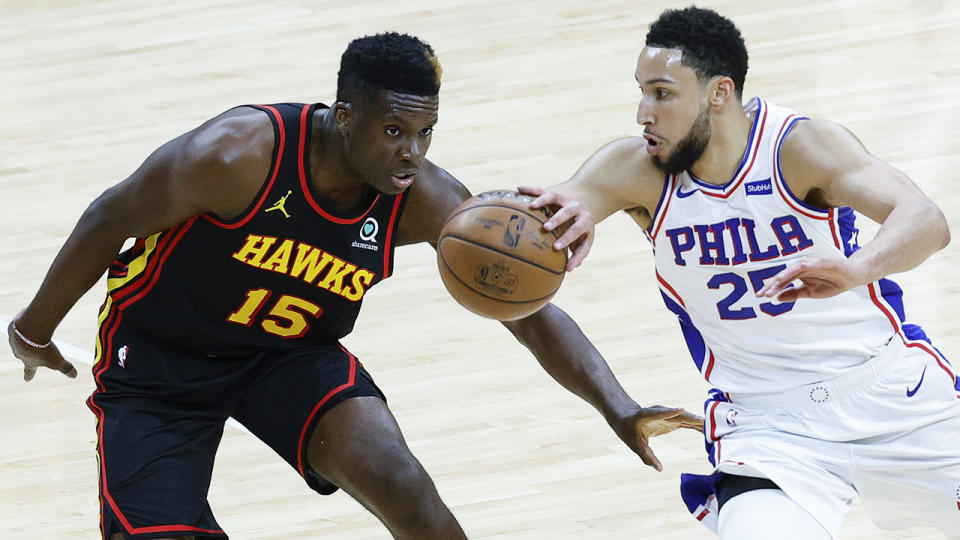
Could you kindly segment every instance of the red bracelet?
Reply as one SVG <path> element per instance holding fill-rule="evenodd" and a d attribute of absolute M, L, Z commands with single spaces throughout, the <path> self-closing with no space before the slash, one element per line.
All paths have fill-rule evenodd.
<path fill-rule="evenodd" d="M 43 344 L 38 343 L 26 337 L 24 334 L 20 332 L 15 323 L 11 323 L 14 333 L 25 343 L 30 346 L 34 348 L 40 349 L 44 349 L 50 346 L 51 342 Z"/>

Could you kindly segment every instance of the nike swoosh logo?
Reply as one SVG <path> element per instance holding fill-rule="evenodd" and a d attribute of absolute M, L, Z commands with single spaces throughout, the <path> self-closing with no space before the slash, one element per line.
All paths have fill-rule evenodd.
<path fill-rule="evenodd" d="M 926 367 L 925 367 L 922 373 L 919 381 L 915 387 L 911 390 L 908 386 L 906 393 L 907 397 L 911 397 L 916 394 L 923 381 L 925 373 Z"/>
<path fill-rule="evenodd" d="M 677 196 L 680 198 L 685 198 L 690 196 L 698 192 L 699 190 L 697 189 L 692 190 L 694 191 L 687 192 L 683 192 L 681 187 L 678 186 L 677 191 Z"/>

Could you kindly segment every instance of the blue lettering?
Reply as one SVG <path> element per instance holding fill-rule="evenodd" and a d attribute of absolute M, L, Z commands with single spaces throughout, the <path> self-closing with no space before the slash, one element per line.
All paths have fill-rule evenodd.
<path fill-rule="evenodd" d="M 742 223 L 746 231 L 748 241 L 750 248 L 750 254 L 749 259 L 754 262 L 772 259 L 780 254 L 775 244 L 771 244 L 765 251 L 760 252 L 755 232 L 755 222 L 747 218 L 742 218 Z"/>
<path fill-rule="evenodd" d="M 694 227 L 698 236 L 702 255 L 699 261 L 701 265 L 729 265 L 729 260 L 725 257 L 725 252 L 722 232 L 725 228 L 725 222 L 720 222 L 709 226 L 703 225 L 695 225 Z M 707 240 L 707 233 L 712 233 L 713 240 Z M 715 252 L 715 257 L 710 256 L 709 252 Z"/>
<path fill-rule="evenodd" d="M 805 234 L 799 222 L 795 216 L 789 215 L 773 219 L 771 225 L 781 245 L 781 255 L 788 255 L 802 250 L 808 248 L 814 244 Z M 793 244 L 792 240 L 797 240 L 796 245 Z"/>
<path fill-rule="evenodd" d="M 735 254 L 732 260 L 732 264 L 735 265 L 741 264 L 747 261 L 747 256 L 743 249 L 742 241 L 739 230 L 740 224 L 740 218 L 734 218 L 724 222 L 730 234 L 733 243 Z"/>
<path fill-rule="evenodd" d="M 675 257 L 675 261 L 678 266 L 684 266 L 686 265 L 681 256 L 682 253 L 691 250 L 695 245 L 693 234 L 693 230 L 689 227 L 682 227 L 682 228 L 666 230 L 665 232 L 670 239 Z M 686 239 L 681 244 L 679 238 L 682 234 Z"/>

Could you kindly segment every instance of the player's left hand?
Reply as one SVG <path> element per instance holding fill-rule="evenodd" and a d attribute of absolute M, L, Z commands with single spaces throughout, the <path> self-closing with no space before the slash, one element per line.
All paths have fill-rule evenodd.
<path fill-rule="evenodd" d="M 825 298 L 834 296 L 854 287 L 870 281 L 863 270 L 850 259 L 827 259 L 815 257 L 810 257 L 787 265 L 785 269 L 769 279 L 757 293 L 757 297 L 775 298 L 781 302 L 791 302 L 801 298 Z M 791 286 L 797 279 L 802 283 L 798 286 Z"/>
<path fill-rule="evenodd" d="M 681 408 L 668 408 L 660 406 L 645 407 L 632 414 L 610 424 L 617 434 L 642 460 L 645 464 L 654 468 L 658 471 L 662 471 L 662 464 L 649 446 L 649 440 L 654 437 L 668 433 L 681 428 L 692 429 L 703 432 L 704 418 L 688 412 Z"/>

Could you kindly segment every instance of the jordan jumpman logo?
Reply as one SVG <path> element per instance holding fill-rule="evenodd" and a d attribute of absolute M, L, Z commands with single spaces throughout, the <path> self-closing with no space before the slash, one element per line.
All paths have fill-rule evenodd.
<path fill-rule="evenodd" d="M 291 195 L 292 191 L 288 190 L 286 194 L 270 207 L 264 211 L 267 212 L 278 210 L 282 212 L 287 219 L 291 217 L 285 208 L 285 202 L 287 198 Z"/>

